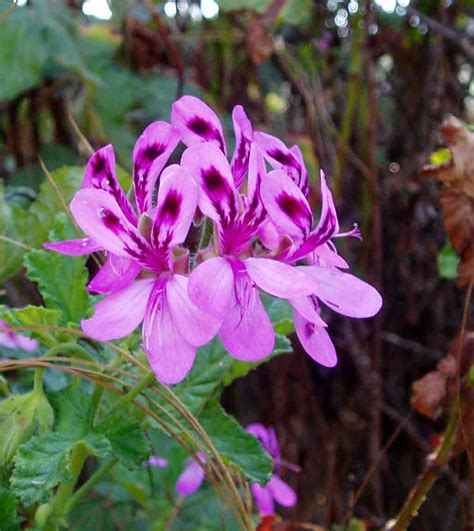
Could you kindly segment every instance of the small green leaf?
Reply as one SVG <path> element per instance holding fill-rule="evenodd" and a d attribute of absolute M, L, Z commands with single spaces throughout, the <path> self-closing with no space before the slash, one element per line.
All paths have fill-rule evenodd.
<path fill-rule="evenodd" d="M 28 440 L 37 430 L 41 434 L 46 432 L 51 428 L 54 418 L 54 413 L 45 395 L 41 392 L 36 391 L 32 391 L 22 395 L 13 395 L 4 400 L 0 401 L 0 465 L 4 465 L 10 462 L 19 446 Z"/>
<path fill-rule="evenodd" d="M 0 487 L 0 522 L 2 531 L 19 531 L 20 529 L 21 519 L 18 513 L 18 501 L 12 493 L 6 489 Z"/>
<path fill-rule="evenodd" d="M 239 424 L 236 419 L 226 413 L 222 407 L 216 400 L 211 400 L 207 405 L 199 417 L 201 424 L 219 452 L 226 461 L 234 466 L 251 481 L 266 484 L 270 479 L 273 467 L 273 462 L 270 456 L 263 448 L 259 441 Z"/>
<path fill-rule="evenodd" d="M 88 272 L 85 266 L 87 258 L 65 256 L 45 250 L 35 250 L 28 253 L 25 257 L 25 264 L 29 278 L 37 283 L 47 308 L 62 310 L 64 323 L 80 321 L 86 314 L 90 306 L 90 297 L 86 289 L 88 278 Z M 65 213 L 60 213 L 57 217 L 55 225 L 50 234 L 49 241 L 57 241 L 77 238 L 77 234 L 72 227 Z"/>
<path fill-rule="evenodd" d="M 293 313 L 292 307 L 286 299 L 275 298 L 265 294 L 262 294 L 262 301 L 269 316 L 274 326 L 275 332 L 282 335 L 289 335 L 294 332 Z"/>
<path fill-rule="evenodd" d="M 141 426 L 136 420 L 121 412 L 108 417 L 95 426 L 95 430 L 99 433 L 103 434 L 110 442 L 112 448 L 112 452 L 127 468 L 132 469 L 142 464 L 150 456 L 150 446 Z"/>
<path fill-rule="evenodd" d="M 451 245 L 447 242 L 438 254 L 437 261 L 438 269 L 438 273 L 441 278 L 450 279 L 455 279 L 459 276 L 457 270 L 460 259 Z"/>

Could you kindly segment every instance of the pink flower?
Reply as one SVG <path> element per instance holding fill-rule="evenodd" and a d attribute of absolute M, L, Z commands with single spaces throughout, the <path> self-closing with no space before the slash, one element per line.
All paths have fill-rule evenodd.
<path fill-rule="evenodd" d="M 265 172 L 263 156 L 256 144 L 249 145 L 253 137 L 251 125 L 240 106 L 235 109 L 233 115 L 237 141 L 236 151 L 231 165 L 227 160 L 221 125 L 214 113 L 204 104 L 184 106 L 183 100 L 190 102 L 190 97 L 185 97 L 175 103 L 173 110 L 174 124 L 181 129 L 183 141 L 191 146 L 182 155 L 181 165 L 200 186 L 199 209 L 215 223 L 215 247 L 208 252 L 216 255 L 202 262 L 191 274 L 189 282 L 189 296 L 198 307 L 222 320 L 220 337 L 228 352 L 237 359 L 245 361 L 254 361 L 270 356 L 274 347 L 274 333 L 272 324 L 263 306 L 258 291 L 258 287 L 275 297 L 290 298 L 311 293 L 311 280 L 295 268 L 280 261 L 262 257 L 255 257 L 252 244 L 265 217 L 259 196 L 260 181 Z M 240 193 L 237 187 L 248 170 L 247 194 Z"/>
<path fill-rule="evenodd" d="M 176 484 L 176 492 L 182 496 L 188 496 L 197 491 L 205 480 L 205 472 L 203 467 L 196 461 L 190 458 L 189 457 L 183 471 L 178 478 Z M 205 464 L 206 460 L 205 455 L 201 452 L 197 452 L 197 455 L 200 461 Z"/>
<path fill-rule="evenodd" d="M 38 342 L 36 340 L 23 336 L 12 331 L 5 332 L 0 332 L 0 345 L 10 349 L 17 349 L 22 350 L 28 353 L 32 353 L 38 350 L 39 346 Z M 6 322 L 0 319 L 0 329 L 9 329 L 10 325 Z"/>
<path fill-rule="evenodd" d="M 174 258 L 174 249 L 185 240 L 197 206 L 198 190 L 192 179 L 177 164 L 167 168 L 162 174 L 156 207 L 151 218 L 144 214 L 141 219 L 148 225 L 148 233 L 145 237 L 126 214 L 114 195 L 102 189 L 85 188 L 76 193 L 71 203 L 71 212 L 82 230 L 102 248 L 109 252 L 114 261 L 125 260 L 136 271 L 142 271 L 141 276 L 131 275 L 124 282 L 124 276 L 118 278 L 119 288 L 113 285 L 116 272 L 110 274 L 113 262 L 109 259 L 109 268 L 99 271 L 100 283 L 94 278 L 95 285 L 100 284 L 100 291 L 105 291 L 104 286 L 109 284 L 111 293 L 96 305 L 94 317 L 81 322 L 84 332 L 96 340 L 110 340 L 127 336 L 143 321 L 143 347 L 148 356 L 150 364 L 159 380 L 170 384 L 180 382 L 192 367 L 197 348 L 206 343 L 217 333 L 219 326 L 218 320 L 200 311 L 188 298 L 188 278 L 175 270 L 185 269 L 186 255 Z"/>
<path fill-rule="evenodd" d="M 137 227 L 140 215 L 147 212 L 151 212 L 153 208 L 152 201 L 153 193 L 160 180 L 163 169 L 180 140 L 180 133 L 169 124 L 160 120 L 149 125 L 136 142 L 133 153 L 134 163 L 133 177 L 134 205 L 130 202 L 121 187 L 115 174 L 115 154 L 112 146 L 108 145 L 98 150 L 90 159 L 86 167 L 81 189 L 103 190 L 112 196 L 115 200 L 128 222 Z M 105 265 L 89 286 L 91 292 L 105 293 L 123 288 L 140 273 L 140 266 L 128 257 L 110 255 Z M 64 254 L 72 256 L 86 255 L 93 252 L 106 249 L 95 241 L 93 237 L 89 237 L 80 239 L 45 243 L 43 247 Z"/>
<path fill-rule="evenodd" d="M 255 423 L 247 426 L 246 430 L 254 435 L 262 444 L 264 448 L 270 455 L 274 461 L 274 471 L 269 482 L 263 487 L 256 483 L 251 485 L 251 489 L 259 512 L 265 515 L 271 515 L 275 513 L 274 504 L 275 502 L 285 507 L 291 507 L 295 505 L 297 501 L 297 496 L 294 490 L 278 476 L 277 472 L 283 466 L 295 471 L 302 470 L 297 466 L 282 460 L 279 445 L 274 428 L 266 427 L 259 423 Z"/>
<path fill-rule="evenodd" d="M 326 325 L 320 316 L 319 300 L 340 314 L 357 318 L 371 317 L 379 311 L 382 305 L 382 298 L 376 289 L 354 276 L 339 270 L 348 268 L 347 263 L 338 255 L 335 247 L 330 240 L 335 237 L 350 236 L 360 237 L 357 227 L 347 233 L 340 233 L 338 221 L 332 195 L 321 172 L 322 210 L 318 225 L 313 229 L 313 216 L 309 205 L 303 193 L 288 177 L 283 171 L 271 171 L 261 182 L 261 198 L 271 220 L 279 233 L 281 245 L 275 256 L 286 263 L 293 263 L 304 259 L 309 265 L 297 266 L 298 271 L 303 273 L 316 284 L 313 294 L 294 297 L 289 301 L 293 307 L 296 332 L 304 348 L 313 359 L 325 366 L 332 367 L 338 362 L 334 346 L 326 330 Z"/>
<path fill-rule="evenodd" d="M 164 458 L 157 455 L 151 455 L 147 462 L 150 466 L 153 466 L 159 468 L 166 468 L 169 464 L 168 460 Z"/>

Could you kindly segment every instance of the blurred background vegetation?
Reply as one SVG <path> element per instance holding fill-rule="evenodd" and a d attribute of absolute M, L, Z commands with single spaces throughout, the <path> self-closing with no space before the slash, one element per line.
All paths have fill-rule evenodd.
<path fill-rule="evenodd" d="M 171 101 L 183 94 L 198 94 L 221 112 L 232 143 L 230 112 L 235 104 L 243 104 L 257 128 L 267 130 L 301 147 L 310 173 L 313 205 L 318 210 L 319 168 L 325 169 L 334 192 L 343 229 L 359 222 L 365 242 L 345 241 L 341 250 L 359 274 L 376 285 L 384 295 L 384 311 L 374 320 L 359 323 L 328 314 L 330 328 L 341 358 L 335 370 L 317 366 L 294 345 L 294 353 L 275 359 L 226 391 L 225 404 L 243 423 L 257 421 L 276 426 L 288 460 L 301 465 L 304 472 L 289 479 L 300 495 L 297 508 L 283 512 L 288 521 L 313 522 L 326 527 L 344 525 L 353 512 L 359 525 L 379 526 L 398 511 L 447 420 L 442 404 L 434 420 L 413 411 L 410 402 L 411 385 L 448 353 L 459 330 L 464 298 L 456 270 L 463 253 L 445 232 L 437 182 L 424 177 L 436 174 L 424 164 L 448 164 L 455 150 L 452 137 L 438 135 L 444 116 L 452 113 L 468 124 L 474 122 L 474 2 L 470 0 L 187 0 L 18 0 L 17 4 L 0 0 L 0 227 L 5 238 L 0 243 L 0 277 L 3 299 L 16 306 L 38 301 L 38 294 L 21 272 L 23 249 L 9 244 L 8 237 L 37 248 L 45 239 L 60 205 L 53 191 L 42 183 L 45 178 L 41 163 L 52 172 L 67 201 L 81 181 L 80 169 L 58 170 L 65 165 L 83 166 L 92 148 L 113 142 L 122 169 L 130 170 L 133 141 L 150 121 L 169 118 Z M 467 460 L 460 450 L 437 484 L 412 528 L 423 530 L 471 529 L 474 519 Z M 123 502 L 123 493 L 108 501 L 112 508 Z M 129 529 L 124 519 L 110 529 Z"/>

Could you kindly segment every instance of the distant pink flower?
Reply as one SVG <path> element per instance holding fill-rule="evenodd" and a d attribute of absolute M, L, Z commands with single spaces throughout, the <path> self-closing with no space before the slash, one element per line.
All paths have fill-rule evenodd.
<path fill-rule="evenodd" d="M 357 318 L 371 317 L 379 311 L 382 305 L 382 298 L 376 289 L 354 276 L 339 270 L 348 268 L 347 264 L 338 254 L 330 238 L 346 236 L 361 237 L 357 227 L 347 233 L 340 233 L 338 220 L 331 193 L 322 172 L 321 177 L 322 210 L 318 225 L 313 229 L 313 216 L 309 205 L 304 195 L 296 185 L 290 181 L 285 173 L 277 170 L 269 173 L 261 182 L 261 197 L 266 210 L 273 224 L 279 232 L 281 245 L 274 257 L 286 263 L 294 263 L 304 259 L 308 265 L 295 266 L 297 270 L 306 276 L 317 285 L 312 294 L 294 297 L 290 301 L 293 307 L 296 332 L 304 348 L 312 358 L 323 365 L 331 367 L 337 363 L 337 357 L 334 346 L 326 330 L 326 325 L 320 316 L 319 300 L 335 311 L 344 315 Z"/>
<path fill-rule="evenodd" d="M 194 460 L 195 459 L 188 458 L 184 469 L 178 478 L 176 484 L 176 492 L 182 496 L 188 496 L 197 491 L 205 480 L 205 472 L 201 464 Z M 206 463 L 205 455 L 201 452 L 197 452 L 197 455 L 200 461 L 204 464 Z"/>
<path fill-rule="evenodd" d="M 237 147 L 231 165 L 227 160 L 221 124 L 215 114 L 205 104 L 191 105 L 190 97 L 184 97 L 173 105 L 172 123 L 181 130 L 183 142 L 190 146 L 182 156 L 181 165 L 200 186 L 199 208 L 216 226 L 214 248 L 208 250 L 209 258 L 201 263 L 191 274 L 189 282 L 189 296 L 198 307 L 222 320 L 220 336 L 225 347 L 232 356 L 243 361 L 255 361 L 271 355 L 274 347 L 274 333 L 272 324 L 263 306 L 258 291 L 258 287 L 276 297 L 289 298 L 311 293 L 311 281 L 295 268 L 280 261 L 253 256 L 252 244 L 265 217 L 259 197 L 260 182 L 265 171 L 263 156 L 256 144 L 251 144 L 253 137 L 252 127 L 241 107 L 234 109 L 233 117 L 237 140 Z M 248 174 L 246 195 L 237 191 L 247 170 Z"/>
<path fill-rule="evenodd" d="M 166 468 L 169 464 L 168 460 L 164 458 L 157 455 L 153 455 L 148 459 L 147 463 L 151 466 L 158 468 Z"/>
<path fill-rule="evenodd" d="M 279 444 L 274 429 L 258 423 L 254 423 L 247 426 L 246 430 L 260 440 L 264 448 L 270 455 L 274 462 L 274 471 L 269 482 L 263 487 L 256 483 L 251 484 L 251 489 L 259 512 L 265 515 L 271 515 L 275 513 L 274 504 L 275 502 L 285 507 L 291 507 L 295 505 L 297 501 L 297 495 L 293 489 L 279 477 L 278 473 L 279 469 L 283 466 L 295 471 L 300 471 L 300 467 L 287 462 L 282 459 Z"/>
<path fill-rule="evenodd" d="M 11 331 L 6 332 L 0 332 L 0 345 L 10 349 L 17 349 L 22 350 L 28 353 L 32 353 L 38 350 L 39 346 L 37 341 Z M 0 319 L 0 329 L 9 329 L 10 325 L 6 322 Z"/>

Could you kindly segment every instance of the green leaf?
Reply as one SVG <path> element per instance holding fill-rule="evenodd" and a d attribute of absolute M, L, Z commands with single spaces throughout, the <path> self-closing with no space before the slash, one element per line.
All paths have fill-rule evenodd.
<path fill-rule="evenodd" d="M 451 244 L 447 243 L 443 247 L 438 254 L 437 259 L 438 273 L 441 278 L 450 279 L 456 279 L 458 276 L 458 267 L 460 260 Z"/>
<path fill-rule="evenodd" d="M 211 400 L 199 417 L 200 422 L 224 460 L 234 466 L 251 481 L 266 484 L 270 479 L 273 467 L 273 462 L 270 456 L 263 448 L 260 442 L 243 428 L 233 417 L 227 414 L 217 400 Z"/>
<path fill-rule="evenodd" d="M 26 211 L 15 203 L 6 200 L 3 188 L 0 184 L 0 235 L 12 240 L 19 242 L 19 245 L 0 238 L 0 282 L 14 275 L 21 267 L 23 257 L 28 247 L 39 248 L 43 242 L 48 241 L 48 235 L 54 224 L 57 214 L 64 210 L 64 205 L 69 203 L 74 193 L 80 188 L 83 172 L 83 168 L 71 166 L 58 169 L 51 173 L 51 177 L 55 183 L 56 191 L 47 178 L 42 182 L 35 202 Z M 26 244 L 26 248 L 20 246 Z"/>
<path fill-rule="evenodd" d="M 42 392 L 33 391 L 22 395 L 13 395 L 1 401 L 0 402 L 0 465 L 3 466 L 10 462 L 19 446 L 32 437 L 37 430 L 41 434 L 46 432 L 51 428 L 54 418 L 54 413 L 45 395 Z"/>
<path fill-rule="evenodd" d="M 69 387 L 51 395 L 51 402 L 55 409 L 58 420 L 54 432 L 38 437 L 34 437 L 20 447 L 14 458 L 14 467 L 10 482 L 14 492 L 26 506 L 43 502 L 48 498 L 49 491 L 60 482 L 69 479 L 71 452 L 80 445 L 84 446 L 88 453 L 103 458 L 114 455 L 128 467 L 139 466 L 148 456 L 148 444 L 140 427 L 134 420 L 123 414 L 106 419 L 94 427 L 93 423 L 95 412 L 91 396 L 85 393 L 80 387 L 70 386 Z"/>
<path fill-rule="evenodd" d="M 85 69 L 77 47 L 74 28 L 68 15 L 68 11 L 61 2 L 50 0 L 43 0 L 24 7 L 16 8 L 7 18 L 2 25 L 0 33 L 0 68 L 2 72 L 9 72 L 2 79 L 0 86 L 0 101 L 7 101 L 12 99 L 25 90 L 41 84 L 43 79 L 58 77 L 68 70 L 85 74 Z M 2 2 L 2 6 L 8 6 L 7 2 Z"/>
<path fill-rule="evenodd" d="M 150 456 L 150 446 L 141 426 L 136 420 L 121 412 L 108 417 L 98 424 L 95 428 L 97 432 L 103 434 L 110 442 L 114 454 L 126 467 L 131 469 L 141 465 Z"/>
<path fill-rule="evenodd" d="M 14 495 L 11 492 L 4 488 L 0 488 L 0 522 L 2 531 L 19 531 L 20 529 L 21 519 L 18 513 L 18 502 Z"/>
<path fill-rule="evenodd" d="M 261 13 L 265 12 L 271 3 L 271 0 L 219 0 L 218 3 L 219 7 L 222 12 L 226 12 L 246 10 L 251 10 L 261 14 Z"/>
<path fill-rule="evenodd" d="M 62 320 L 62 314 L 59 310 L 55 310 L 34 306 L 27 306 L 23 308 L 16 308 L 10 309 L 0 306 L 0 318 L 14 326 L 36 326 L 40 325 L 51 326 L 58 326 Z M 50 348 L 56 344 L 56 338 L 61 335 L 56 332 L 48 330 L 26 330 L 20 333 L 39 340 Z"/>
<path fill-rule="evenodd" d="M 91 304 L 90 298 L 86 288 L 88 277 L 88 272 L 85 266 L 87 257 L 71 257 L 44 250 L 35 250 L 28 253 L 25 257 L 25 263 L 28 277 L 37 283 L 47 308 L 62 310 L 64 323 L 80 321 L 86 314 Z M 49 241 L 55 241 L 73 239 L 77 236 L 65 213 L 60 213 L 57 217 L 56 223 L 50 234 Z"/>

